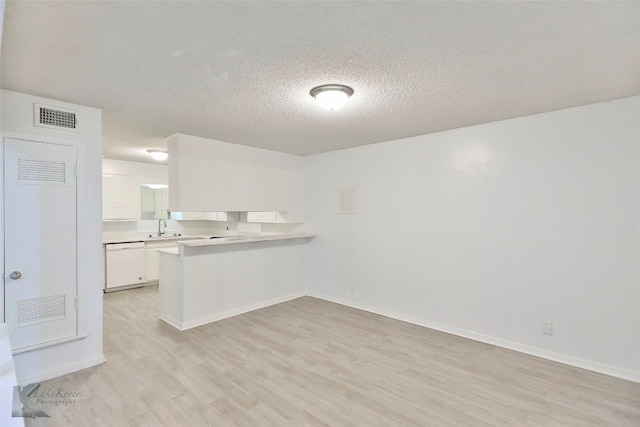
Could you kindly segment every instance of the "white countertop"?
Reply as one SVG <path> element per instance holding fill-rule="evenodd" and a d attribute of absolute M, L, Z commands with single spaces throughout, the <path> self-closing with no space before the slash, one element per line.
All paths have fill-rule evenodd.
<path fill-rule="evenodd" d="M 142 242 L 175 241 L 178 245 L 192 247 L 209 246 L 242 243 L 248 243 L 264 241 L 294 239 L 315 237 L 315 234 L 303 232 L 296 232 L 294 233 L 257 233 L 240 235 L 238 234 L 230 234 L 228 235 L 212 233 L 211 235 L 184 235 L 180 236 L 172 235 L 159 237 L 155 236 L 149 237 L 148 234 L 133 233 L 111 234 L 108 236 L 103 236 L 103 244 L 119 243 Z M 170 248 L 161 251 L 171 253 L 178 253 Z M 210 238 L 215 235 L 217 238 Z"/>
<path fill-rule="evenodd" d="M 221 245 L 245 243 L 252 243 L 265 241 L 282 240 L 292 239 L 311 238 L 315 237 L 315 234 L 300 232 L 294 233 L 262 233 L 254 235 L 241 235 L 222 237 L 211 239 L 211 238 L 194 240 L 178 241 L 178 245 L 188 247 L 216 246 Z"/>
<path fill-rule="evenodd" d="M 183 235 L 179 236 L 175 235 L 166 235 L 159 237 L 154 235 L 150 237 L 149 234 L 133 233 L 121 233 L 113 234 L 111 233 L 107 236 L 103 235 L 103 244 L 118 243 L 141 242 L 166 241 L 174 241 L 194 239 L 208 239 L 211 235 Z"/>

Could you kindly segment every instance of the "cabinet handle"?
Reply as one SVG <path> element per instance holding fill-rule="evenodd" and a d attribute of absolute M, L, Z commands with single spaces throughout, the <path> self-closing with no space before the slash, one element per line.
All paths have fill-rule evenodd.
<path fill-rule="evenodd" d="M 9 276 L 12 280 L 16 280 L 21 278 L 21 272 L 17 271 L 12 271 Z"/>

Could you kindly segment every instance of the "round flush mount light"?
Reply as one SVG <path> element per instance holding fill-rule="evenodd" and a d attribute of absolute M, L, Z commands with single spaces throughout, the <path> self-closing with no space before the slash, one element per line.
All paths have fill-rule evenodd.
<path fill-rule="evenodd" d="M 327 84 L 315 87 L 310 91 L 310 95 L 314 98 L 324 107 L 330 110 L 335 110 L 343 106 L 350 96 L 353 95 L 354 91 L 351 87 L 338 84 Z"/>
<path fill-rule="evenodd" d="M 149 149 L 151 150 L 147 150 L 148 154 L 155 160 L 160 161 L 166 160 L 168 158 L 168 154 L 166 150 Z"/>

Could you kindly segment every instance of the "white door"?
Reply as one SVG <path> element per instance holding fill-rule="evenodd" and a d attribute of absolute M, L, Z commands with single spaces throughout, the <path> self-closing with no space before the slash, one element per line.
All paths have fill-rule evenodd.
<path fill-rule="evenodd" d="M 8 326 L 13 350 L 43 344 L 77 335 L 77 262 L 76 211 L 76 147 L 4 138 L 4 209 L 5 249 L 4 272 L 5 294 L 5 321 Z"/>

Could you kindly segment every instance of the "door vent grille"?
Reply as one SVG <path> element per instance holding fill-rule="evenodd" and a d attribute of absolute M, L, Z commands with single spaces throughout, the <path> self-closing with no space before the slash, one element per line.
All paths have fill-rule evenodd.
<path fill-rule="evenodd" d="M 22 300 L 18 300 L 17 321 L 17 326 L 22 326 L 28 324 L 39 323 L 64 318 L 66 315 L 66 298 L 65 294 Z"/>
<path fill-rule="evenodd" d="M 34 124 L 37 126 L 77 132 L 77 116 L 75 111 L 69 110 L 64 110 L 43 105 L 35 104 L 34 107 Z"/>
<path fill-rule="evenodd" d="M 48 184 L 55 183 L 60 183 L 64 184 L 66 181 L 66 163 L 62 162 L 46 161 L 30 159 L 26 159 L 18 158 L 18 182 L 31 184 L 39 182 Z"/>

